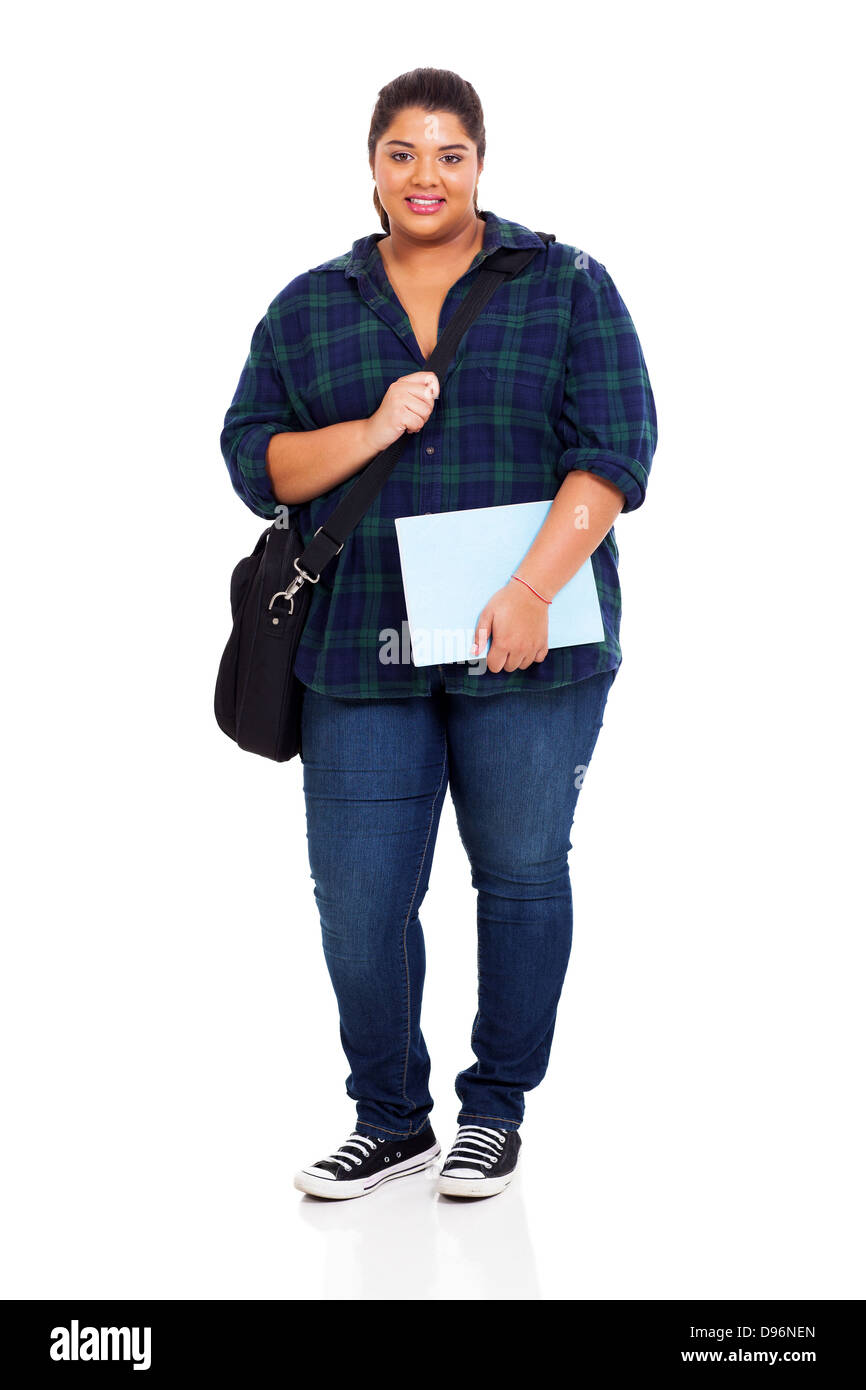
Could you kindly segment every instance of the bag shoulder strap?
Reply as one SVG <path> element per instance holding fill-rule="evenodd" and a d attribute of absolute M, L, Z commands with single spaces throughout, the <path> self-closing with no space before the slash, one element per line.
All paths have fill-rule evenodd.
<path fill-rule="evenodd" d="M 355 483 L 294 563 L 301 583 L 305 579 L 315 583 L 323 569 L 341 550 L 346 539 L 378 496 L 408 443 L 409 435 L 405 433 L 368 463 Z M 501 284 L 521 271 L 541 248 L 502 248 L 490 254 L 473 286 L 450 320 L 425 365 L 442 380 L 464 334 Z M 537 236 L 546 244 L 555 241 L 555 235 L 538 232 Z"/>

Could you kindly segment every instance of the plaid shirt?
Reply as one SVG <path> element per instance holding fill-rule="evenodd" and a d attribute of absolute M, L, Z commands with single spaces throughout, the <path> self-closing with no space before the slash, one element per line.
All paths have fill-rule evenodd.
<path fill-rule="evenodd" d="M 430 694 L 429 669 L 393 658 L 396 650 L 408 656 L 407 621 L 394 517 L 552 499 L 570 470 L 587 470 L 614 483 L 625 494 L 624 512 L 643 503 L 657 435 L 654 401 L 643 355 L 630 315 L 605 267 L 573 246 L 554 241 L 546 249 L 531 230 L 486 211 L 483 248 L 443 301 L 440 333 L 470 289 L 485 257 L 498 247 L 543 247 L 523 271 L 499 287 L 459 345 L 427 423 L 410 441 L 378 498 L 315 586 L 294 669 L 302 683 L 331 696 L 374 698 Z M 270 519 L 280 515 L 264 463 L 269 439 L 277 432 L 315 429 L 373 414 L 393 380 L 423 368 L 425 360 L 376 248 L 382 232 L 355 240 L 351 251 L 298 275 L 273 300 L 258 326 L 221 434 L 221 448 L 236 492 L 257 515 Z M 555 649 L 525 670 L 493 672 L 454 662 L 443 665 L 446 690 L 472 695 L 558 687 L 619 666 L 621 599 L 617 568 L 618 550 L 613 527 L 591 557 L 606 634 L 602 642 Z M 288 509 L 306 544 L 355 481 L 358 472 L 319 497 Z"/>

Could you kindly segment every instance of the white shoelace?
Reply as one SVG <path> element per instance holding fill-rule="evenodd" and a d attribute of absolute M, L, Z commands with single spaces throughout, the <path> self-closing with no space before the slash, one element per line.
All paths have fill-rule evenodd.
<path fill-rule="evenodd" d="M 360 1165 L 376 1149 L 378 1140 L 353 1132 L 339 1150 L 329 1156 L 329 1161 L 337 1162 L 347 1171 L 351 1171 L 351 1164 Z M 361 1158 L 351 1150 L 360 1150 Z"/>
<path fill-rule="evenodd" d="M 489 1168 L 496 1162 L 501 1155 L 507 1136 L 507 1131 L 492 1128 L 461 1125 L 458 1129 L 456 1140 L 448 1156 L 447 1163 L 456 1158 L 469 1160 L 474 1164 Z"/>

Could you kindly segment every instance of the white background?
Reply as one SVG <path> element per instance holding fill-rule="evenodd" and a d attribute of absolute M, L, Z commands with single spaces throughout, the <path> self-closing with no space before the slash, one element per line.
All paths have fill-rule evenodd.
<path fill-rule="evenodd" d="M 863 330 L 859 77 L 851 5 L 647 4 L 399 7 L 175 4 L 39 4 L 8 20 L 3 95 L 9 193 L 4 301 L 5 889 L 2 988 L 2 1294 L 18 1298 L 560 1299 L 863 1298 L 862 676 Z M 434 1197 L 431 1176 L 408 1180 L 361 1202 L 316 1204 L 291 1188 L 294 1169 L 340 1144 L 355 1120 L 308 872 L 300 762 L 279 766 L 239 752 L 212 720 L 212 683 L 228 629 L 228 574 L 264 526 L 233 494 L 217 441 L 257 320 L 287 281 L 378 229 L 365 143 L 377 90 L 400 73 L 422 64 L 452 68 L 474 83 L 485 109 L 488 149 L 479 205 L 586 250 L 608 267 L 637 325 L 657 402 L 660 437 L 645 507 L 619 521 L 625 654 L 574 825 L 575 942 L 546 1082 L 528 1096 L 520 1177 L 503 1197 L 466 1207 Z M 444 1147 L 454 1138 L 454 1074 L 468 1063 L 475 980 L 474 894 L 448 802 L 423 915 L 429 959 L 424 1028 L 433 1059 L 434 1122 Z"/>

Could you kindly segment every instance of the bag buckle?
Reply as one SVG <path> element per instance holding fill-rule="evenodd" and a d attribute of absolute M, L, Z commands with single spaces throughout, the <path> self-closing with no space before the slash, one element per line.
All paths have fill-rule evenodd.
<path fill-rule="evenodd" d="M 300 564 L 298 557 L 292 562 L 297 573 L 297 577 L 286 590 L 275 593 L 271 599 L 268 607 L 270 612 L 277 598 L 285 598 L 289 604 L 289 615 L 293 614 L 293 596 L 305 581 L 314 584 L 319 582 L 320 574 L 314 576 L 308 573 Z M 335 554 L 339 554 L 345 544 L 341 542 Z M 322 531 L 323 527 L 319 526 L 314 534 L 316 536 Z"/>
<path fill-rule="evenodd" d="M 268 611 L 272 610 L 275 601 L 279 598 L 283 598 L 287 600 L 289 605 L 289 615 L 292 616 L 294 607 L 293 597 L 302 585 L 305 578 L 309 579 L 308 575 L 299 573 L 297 578 L 293 580 L 290 586 L 284 591 L 279 591 L 273 595 L 268 606 Z"/>
<path fill-rule="evenodd" d="M 341 552 L 344 547 L 344 543 L 340 543 L 335 553 L 335 556 Z M 314 539 L 318 534 L 324 530 L 324 526 L 319 526 L 314 534 Z M 324 534 L 328 535 L 328 540 L 333 540 L 333 538 L 329 536 L 327 532 Z"/>
<path fill-rule="evenodd" d="M 293 562 L 294 567 L 300 577 L 298 580 L 293 581 L 292 591 L 295 592 L 295 586 L 300 587 L 300 584 L 305 580 L 311 583 L 318 583 L 321 575 L 312 576 L 300 566 L 299 559 L 296 558 Z"/>

